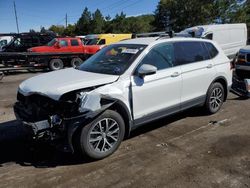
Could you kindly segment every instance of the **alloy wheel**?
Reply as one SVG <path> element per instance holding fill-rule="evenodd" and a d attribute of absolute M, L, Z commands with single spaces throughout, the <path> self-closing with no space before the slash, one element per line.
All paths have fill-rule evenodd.
<path fill-rule="evenodd" d="M 118 141 L 120 130 L 118 123 L 113 119 L 109 118 L 104 118 L 97 122 L 90 131 L 88 141 L 92 149 L 96 151 L 94 152 L 99 152 L 101 153 L 109 151 L 109 150 L 115 146 Z"/>
<path fill-rule="evenodd" d="M 223 102 L 223 92 L 221 88 L 217 88 L 216 86 L 212 92 L 209 103 L 212 110 L 213 109 L 215 111 L 219 109 Z"/>

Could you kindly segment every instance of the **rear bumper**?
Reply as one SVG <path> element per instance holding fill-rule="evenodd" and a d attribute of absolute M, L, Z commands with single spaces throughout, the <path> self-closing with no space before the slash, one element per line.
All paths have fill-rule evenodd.
<path fill-rule="evenodd" d="M 233 83 L 230 91 L 235 94 L 239 96 L 250 97 L 250 89 L 249 91 L 250 85 L 250 79 L 241 79 L 235 76 L 233 78 Z"/>
<path fill-rule="evenodd" d="M 250 71 L 250 63 L 245 63 L 247 64 L 236 64 L 235 67 L 236 69 L 241 70 Z"/>

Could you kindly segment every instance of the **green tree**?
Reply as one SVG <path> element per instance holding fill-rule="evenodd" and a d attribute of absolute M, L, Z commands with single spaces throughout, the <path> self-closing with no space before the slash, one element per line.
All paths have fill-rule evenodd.
<path fill-rule="evenodd" d="M 67 36 L 74 36 L 77 34 L 75 33 L 76 27 L 74 23 L 74 25 L 70 24 L 69 24 L 66 29 L 65 28 L 63 34 Z"/>
<path fill-rule="evenodd" d="M 155 18 L 154 25 L 157 31 L 158 30 L 164 30 L 168 27 L 171 26 L 174 30 L 179 31 L 187 27 L 189 27 L 195 25 L 205 24 L 212 23 L 210 22 L 216 18 L 213 14 L 213 0 L 188 0 L 190 1 L 182 0 L 177 0 L 179 1 L 171 0 L 160 0 L 156 9 L 155 14 Z"/>
<path fill-rule="evenodd" d="M 49 31 L 52 31 L 56 33 L 61 36 L 65 34 L 64 33 L 65 27 L 61 25 L 53 25 L 49 27 Z"/>
<path fill-rule="evenodd" d="M 154 25 L 157 30 L 163 30 L 170 26 L 176 31 L 179 31 L 188 27 L 205 24 L 218 23 L 244 22 L 247 16 L 244 10 L 244 6 L 238 4 L 236 0 L 188 0 L 190 1 L 182 0 L 177 1 L 173 0 L 160 0 L 160 1 L 155 12 L 155 18 Z"/>
<path fill-rule="evenodd" d="M 76 33 L 79 35 L 85 35 L 91 33 L 91 22 L 92 18 L 91 13 L 86 6 L 81 16 L 77 22 L 76 25 Z"/>
<path fill-rule="evenodd" d="M 120 14 L 116 14 L 115 18 L 110 22 L 111 25 L 110 29 L 111 28 L 112 33 L 127 33 L 127 29 L 128 31 L 127 27 L 126 14 L 125 15 L 122 11 Z"/>
<path fill-rule="evenodd" d="M 103 33 L 103 31 L 105 24 L 105 20 L 100 10 L 98 9 L 92 14 L 92 18 L 90 22 L 91 29 L 90 32 L 93 33 Z"/>

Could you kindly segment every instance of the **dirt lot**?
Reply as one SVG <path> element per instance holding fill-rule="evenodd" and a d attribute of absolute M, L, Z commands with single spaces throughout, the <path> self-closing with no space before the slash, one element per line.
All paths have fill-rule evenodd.
<path fill-rule="evenodd" d="M 0 187 L 193 187 L 250 187 L 250 100 L 244 100 L 234 95 L 230 94 L 229 98 L 219 113 L 212 116 L 207 116 L 202 113 L 200 109 L 193 109 L 182 113 L 144 126 L 134 132 L 130 138 L 124 141 L 118 151 L 111 156 L 101 161 L 92 162 L 88 162 L 69 154 L 58 152 L 52 148 L 41 144 L 34 146 L 29 145 L 26 140 L 27 134 L 21 124 L 15 120 L 12 110 L 12 106 L 15 101 L 16 89 L 21 81 L 36 74 L 19 74 L 5 77 L 0 83 Z"/>

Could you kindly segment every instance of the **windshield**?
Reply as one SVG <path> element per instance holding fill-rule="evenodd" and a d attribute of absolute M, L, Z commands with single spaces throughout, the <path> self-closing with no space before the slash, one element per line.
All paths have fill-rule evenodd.
<path fill-rule="evenodd" d="M 87 45 L 96 45 L 98 43 L 99 39 L 100 38 L 94 38 L 89 40 L 84 44 Z"/>
<path fill-rule="evenodd" d="M 146 45 L 126 44 L 115 44 L 104 48 L 96 54 L 91 57 L 84 62 L 79 68 L 80 70 L 90 72 L 115 75 L 120 75 L 124 73 L 127 69 L 133 62 L 138 55 L 146 48 Z"/>
<path fill-rule="evenodd" d="M 58 40 L 54 39 L 50 41 L 47 45 L 48 46 L 54 46 L 57 41 Z"/>

